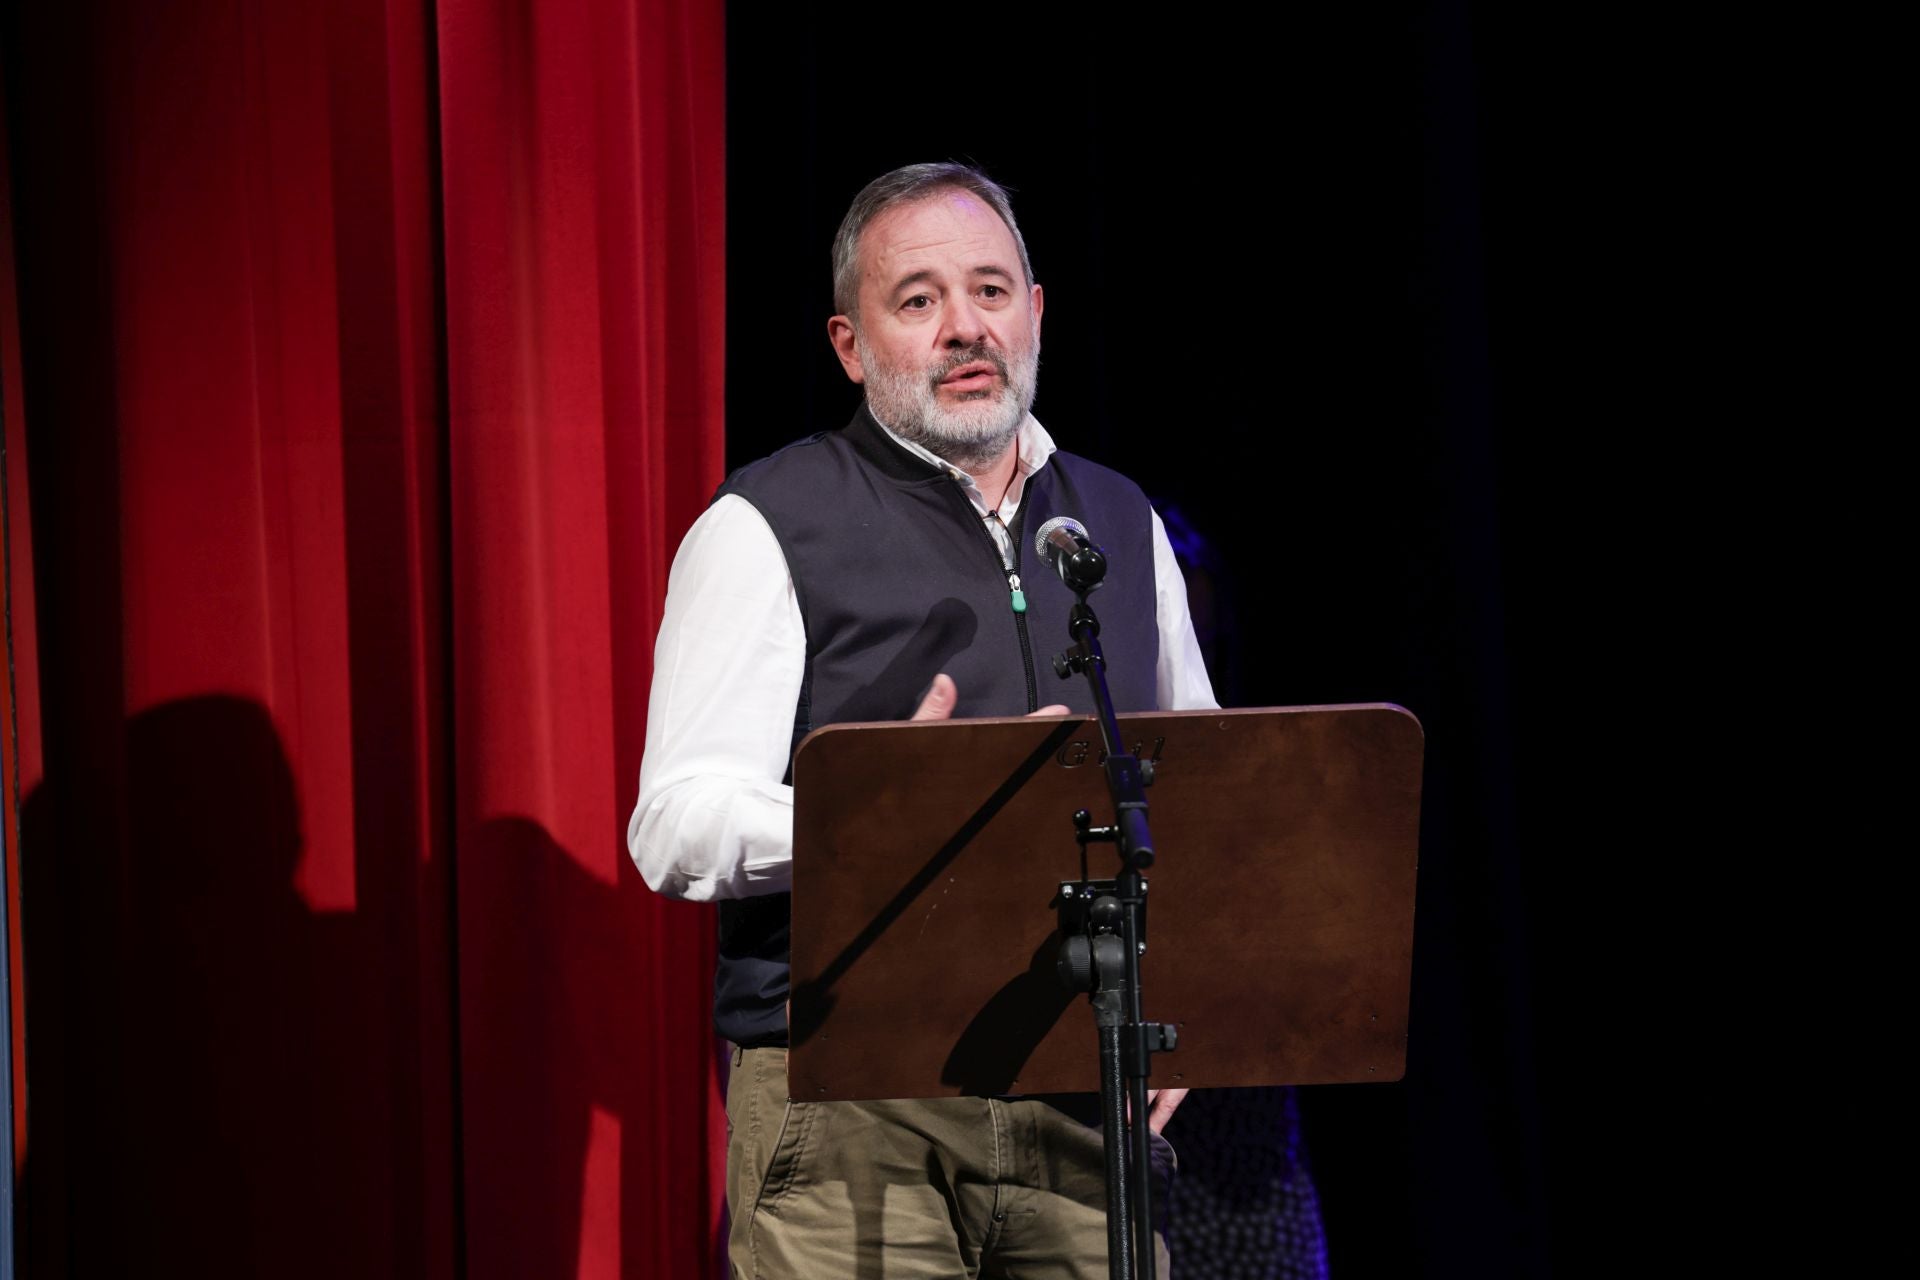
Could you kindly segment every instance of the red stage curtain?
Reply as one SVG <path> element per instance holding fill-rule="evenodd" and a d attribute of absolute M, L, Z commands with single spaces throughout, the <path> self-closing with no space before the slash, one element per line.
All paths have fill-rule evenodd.
<path fill-rule="evenodd" d="M 5 939 L 8 980 L 0 996 L 8 1004 L 11 1117 L 25 1114 L 25 1062 L 21 1017 L 24 1005 L 18 840 L 21 799 L 40 784 L 42 772 L 30 509 L 25 470 L 24 403 L 21 394 L 21 358 L 17 317 L 8 151 L 5 124 L 5 76 L 0 67 L 0 533 L 4 538 L 0 609 L 0 654 L 6 665 L 0 679 L 0 847 Z M 14 1171 L 16 1178 L 25 1157 L 25 1127 L 15 1122 L 13 1138 Z"/>
<path fill-rule="evenodd" d="M 723 387 L 723 15 L 718 5 L 507 2 L 445 4 L 439 20 L 451 457 L 453 679 L 461 1043 L 470 1274 L 505 1278 L 544 1275 L 579 1242 L 582 1274 L 615 1275 L 624 1256 L 635 1275 L 685 1276 L 712 1229 L 704 1115 L 720 1116 L 708 1056 L 711 952 L 684 909 L 653 897 L 626 858 L 623 831 L 637 785 L 652 646 L 672 551 L 720 478 Z M 526 1206 L 550 1198 L 578 1210 L 531 1225 Z"/>
<path fill-rule="evenodd" d="M 3 27 L 32 573 L 10 603 L 37 609 L 45 780 L 25 789 L 21 841 L 28 1111 L 19 1224 L 26 1274 L 274 1276 L 697 1276 L 713 1270 L 722 1127 L 709 1025 L 710 916 L 650 897 L 623 856 L 623 829 L 637 779 L 652 642 L 671 551 L 721 474 L 724 12 L 716 0 L 344 0 L 313 6 L 254 0 L 12 7 Z"/>

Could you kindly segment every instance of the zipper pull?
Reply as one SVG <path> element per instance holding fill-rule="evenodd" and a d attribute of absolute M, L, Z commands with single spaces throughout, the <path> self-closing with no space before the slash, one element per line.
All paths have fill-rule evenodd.
<path fill-rule="evenodd" d="M 1013 612 L 1017 614 L 1024 614 L 1027 609 L 1027 603 L 1022 589 L 1019 575 L 1015 572 L 1009 571 L 1008 578 L 1011 595 L 1011 607 Z"/>

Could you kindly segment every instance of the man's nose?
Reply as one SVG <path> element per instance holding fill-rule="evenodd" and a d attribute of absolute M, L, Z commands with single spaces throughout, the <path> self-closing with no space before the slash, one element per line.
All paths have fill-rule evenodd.
<path fill-rule="evenodd" d="M 942 343 L 948 347 L 970 347 L 981 341 L 987 332 L 983 315 L 971 297 L 961 297 L 949 305 L 943 318 Z"/>

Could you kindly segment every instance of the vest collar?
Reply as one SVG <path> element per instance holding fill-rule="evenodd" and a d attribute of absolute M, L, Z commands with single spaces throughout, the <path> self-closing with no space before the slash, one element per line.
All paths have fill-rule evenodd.
<path fill-rule="evenodd" d="M 904 483 L 916 483 L 947 479 L 945 471 L 932 465 L 905 449 L 878 425 L 863 399 L 853 418 L 842 434 L 861 456 L 888 478 Z"/>

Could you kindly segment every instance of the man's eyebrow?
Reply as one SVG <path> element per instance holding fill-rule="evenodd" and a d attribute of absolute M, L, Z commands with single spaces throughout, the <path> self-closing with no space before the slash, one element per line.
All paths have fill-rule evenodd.
<path fill-rule="evenodd" d="M 888 292 L 889 297 L 896 296 L 902 291 L 913 286 L 929 282 L 934 279 L 934 272 L 929 269 L 923 269 L 903 277 L 893 284 Z"/>
<path fill-rule="evenodd" d="M 903 291 L 912 287 L 934 281 L 937 273 L 931 269 L 922 269 L 902 277 L 892 285 L 888 292 L 888 297 L 896 297 Z M 990 263 L 973 267 L 968 274 L 973 278 L 990 277 L 1006 281 L 1009 285 L 1017 284 L 1017 279 L 1011 271 L 999 265 Z"/>

